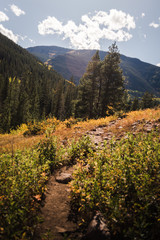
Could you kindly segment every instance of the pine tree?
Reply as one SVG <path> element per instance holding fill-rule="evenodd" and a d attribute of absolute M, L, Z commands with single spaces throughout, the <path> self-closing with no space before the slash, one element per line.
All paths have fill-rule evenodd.
<path fill-rule="evenodd" d="M 139 109 L 140 108 L 140 104 L 138 99 L 136 96 L 133 100 L 131 107 L 131 111 L 134 111 Z"/>
<path fill-rule="evenodd" d="M 99 79 L 100 72 L 99 74 L 100 66 L 100 62 L 99 51 L 96 51 L 95 55 L 93 56 L 91 60 L 88 64 L 86 71 L 83 76 L 80 82 L 78 90 L 78 99 L 76 107 L 77 107 L 76 111 L 79 116 L 91 118 L 95 117 L 97 114 L 97 110 L 98 102 L 99 98 L 98 98 L 100 90 L 99 89 L 100 84 L 99 83 Z"/>
<path fill-rule="evenodd" d="M 19 79 L 13 78 L 10 77 L 8 81 L 7 94 L 7 95 L 4 102 L 3 109 L 3 125 L 4 130 L 9 131 L 9 130 L 11 127 L 15 127 L 17 125 L 18 117 L 19 100 L 20 92 L 20 85 L 21 83 Z"/>
<path fill-rule="evenodd" d="M 76 100 L 77 94 L 76 96 L 77 88 L 75 84 L 74 78 L 72 76 L 70 80 L 71 81 L 67 81 L 66 86 L 66 87 L 64 95 L 64 104 L 65 114 L 65 118 L 69 118 L 73 115 L 74 103 L 75 98 Z"/>
<path fill-rule="evenodd" d="M 153 94 L 149 93 L 150 92 L 145 92 L 143 96 L 142 95 L 141 106 L 142 109 L 151 108 L 154 106 Z"/>
<path fill-rule="evenodd" d="M 124 79 L 121 68 L 120 67 L 120 55 L 116 43 L 114 43 L 109 47 L 109 51 L 104 60 L 102 63 L 101 70 L 102 85 L 101 104 L 101 110 L 100 114 L 101 116 L 105 116 L 109 108 L 113 108 L 115 112 L 115 110 L 120 110 L 121 108 L 122 99 L 124 92 Z"/>
<path fill-rule="evenodd" d="M 54 93 L 52 98 L 51 107 L 51 114 L 57 118 L 58 119 L 62 119 L 64 115 L 64 83 L 61 79 L 57 85 L 56 89 L 52 92 Z"/>

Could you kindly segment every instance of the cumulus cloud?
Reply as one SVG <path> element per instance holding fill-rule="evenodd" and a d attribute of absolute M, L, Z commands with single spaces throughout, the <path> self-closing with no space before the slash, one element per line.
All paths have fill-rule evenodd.
<path fill-rule="evenodd" d="M 121 11 L 115 9 L 111 9 L 109 13 L 102 11 L 97 12 L 93 15 L 88 14 L 81 17 L 81 22 L 78 26 L 71 20 L 64 24 L 54 17 L 48 16 L 46 19 L 39 23 L 38 27 L 38 31 L 40 35 L 55 34 L 62 35 L 64 39 L 69 39 L 73 47 L 80 49 L 100 49 L 100 45 L 99 41 L 102 39 L 114 40 L 117 41 L 126 41 L 130 40 L 133 36 L 128 32 L 136 27 L 134 17 Z"/>
<path fill-rule="evenodd" d="M 22 10 L 17 6 L 13 4 L 10 6 L 10 7 L 12 11 L 16 16 L 25 15 L 25 12 Z"/>
<path fill-rule="evenodd" d="M 153 22 L 149 24 L 150 27 L 157 28 L 160 26 L 160 24 L 158 24 Z"/>
<path fill-rule="evenodd" d="M 9 18 L 4 12 L 0 11 L 0 22 L 8 21 L 9 19 Z"/>
<path fill-rule="evenodd" d="M 159 22 L 159 23 L 157 23 L 153 22 L 148 25 L 151 27 L 156 28 L 160 27 L 160 21 L 160 17 L 158 18 Z"/>
<path fill-rule="evenodd" d="M 16 35 L 10 30 L 6 28 L 4 28 L 4 27 L 1 23 L 0 25 L 0 32 L 7 37 L 16 43 L 18 42 L 18 36 Z"/>

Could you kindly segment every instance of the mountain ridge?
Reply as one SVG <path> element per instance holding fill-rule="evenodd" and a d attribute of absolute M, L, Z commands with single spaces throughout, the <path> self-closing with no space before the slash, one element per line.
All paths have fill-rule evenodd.
<path fill-rule="evenodd" d="M 78 85 L 80 79 L 85 71 L 88 63 L 91 59 L 91 57 L 95 54 L 96 50 L 77 50 L 68 48 L 64 48 L 55 46 L 37 46 L 35 47 L 27 48 L 28 51 L 34 55 L 47 64 L 50 65 L 59 73 L 66 79 L 70 80 L 69 79 L 73 76 Z M 144 93 L 146 90 L 156 95 L 160 95 L 160 68 L 152 64 L 144 62 L 137 58 L 128 57 L 122 54 L 121 55 L 121 63 L 120 65 L 122 69 L 127 82 L 126 84 L 126 88 L 131 91 L 135 92 Z M 99 51 L 101 60 L 103 60 L 107 53 L 107 52 L 103 51 Z"/>

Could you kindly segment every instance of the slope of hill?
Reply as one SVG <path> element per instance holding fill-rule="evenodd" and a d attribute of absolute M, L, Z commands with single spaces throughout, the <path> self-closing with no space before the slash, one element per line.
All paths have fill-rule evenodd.
<path fill-rule="evenodd" d="M 62 74 L 66 79 L 70 79 L 72 75 L 77 83 L 78 83 L 84 72 L 88 63 L 95 52 L 95 50 L 75 50 L 62 48 L 53 46 L 48 47 L 43 46 L 35 47 L 26 49 L 33 54 L 38 57 L 43 61 L 50 65 L 58 72 Z M 143 92 L 148 91 L 158 95 L 160 94 L 160 68 L 151 64 L 143 62 L 138 59 L 127 57 L 121 54 L 121 65 L 123 72 L 126 77 L 126 86 L 128 90 Z M 108 52 L 100 51 L 100 56 L 103 60 L 107 53 Z"/>
<path fill-rule="evenodd" d="M 33 120 L 34 119 L 40 120 L 41 117 L 46 115 L 51 112 L 51 103 L 53 109 L 53 92 L 58 82 L 63 78 L 53 70 L 48 70 L 48 67 L 38 60 L 31 54 L 27 51 L 16 44 L 1 34 L 0 35 L 0 130 L 8 130 L 11 128 L 16 126 L 21 123 Z"/>

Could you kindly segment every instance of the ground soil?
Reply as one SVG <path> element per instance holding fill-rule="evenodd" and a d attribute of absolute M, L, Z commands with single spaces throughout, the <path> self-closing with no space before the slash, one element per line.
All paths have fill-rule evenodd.
<path fill-rule="evenodd" d="M 60 183 L 56 181 L 56 176 L 60 174 L 60 172 L 66 173 L 71 175 L 73 171 L 73 167 L 63 167 L 63 168 L 57 171 L 51 176 L 49 181 L 47 185 L 47 191 L 44 202 L 43 201 L 44 206 L 41 209 L 40 218 L 42 218 L 42 223 L 41 223 L 37 226 L 35 239 L 37 240 L 44 239 L 58 240 L 71 239 L 76 239 L 80 238 L 80 235 L 78 231 L 78 224 L 69 219 L 70 213 L 70 192 L 69 185 L 67 184 Z"/>

